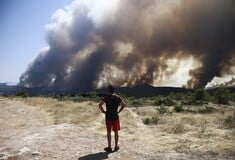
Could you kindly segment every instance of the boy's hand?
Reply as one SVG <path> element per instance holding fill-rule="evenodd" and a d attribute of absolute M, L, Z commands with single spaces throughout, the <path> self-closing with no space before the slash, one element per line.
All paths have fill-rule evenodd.
<path fill-rule="evenodd" d="M 103 108 L 102 106 L 104 103 L 104 101 L 100 101 L 99 106 L 100 111 L 105 114 L 106 114 L 106 113 Z"/>

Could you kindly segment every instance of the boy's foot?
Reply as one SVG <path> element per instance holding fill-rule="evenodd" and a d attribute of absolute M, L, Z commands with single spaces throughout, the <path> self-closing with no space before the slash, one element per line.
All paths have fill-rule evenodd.
<path fill-rule="evenodd" d="M 112 152 L 112 148 L 111 147 L 107 147 L 103 149 L 105 150 L 105 151 L 109 153 Z"/>
<path fill-rule="evenodd" d="M 115 146 L 114 151 L 117 151 L 121 148 L 119 146 Z"/>

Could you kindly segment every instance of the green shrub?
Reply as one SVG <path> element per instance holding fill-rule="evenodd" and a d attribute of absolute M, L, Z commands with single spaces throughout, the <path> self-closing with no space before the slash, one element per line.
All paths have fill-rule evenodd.
<path fill-rule="evenodd" d="M 175 105 L 174 108 L 175 112 L 181 112 L 185 110 L 183 108 L 182 105 Z"/>
<path fill-rule="evenodd" d="M 192 93 L 188 93 L 186 94 L 181 102 L 182 105 L 199 105 L 208 104 L 208 101 L 210 98 L 209 94 L 203 89 L 199 89 L 197 90 L 196 90 Z"/>
<path fill-rule="evenodd" d="M 64 100 L 65 96 L 65 94 L 63 93 L 58 94 L 60 95 L 56 95 L 56 98 L 60 101 Z"/>
<path fill-rule="evenodd" d="M 87 100 L 87 98 L 83 96 L 79 95 L 77 95 L 76 97 L 75 95 L 74 101 L 78 101 L 82 102 Z"/>
<path fill-rule="evenodd" d="M 173 100 L 172 100 L 168 97 L 164 98 L 160 98 L 154 101 L 154 105 L 160 105 L 173 106 L 175 104 Z"/>
<path fill-rule="evenodd" d="M 186 93 L 183 97 L 183 100 L 187 100 L 192 99 L 194 98 L 194 94 L 191 92 Z"/>
<path fill-rule="evenodd" d="M 143 123 L 147 125 L 154 124 L 158 124 L 159 120 L 160 119 L 156 116 L 152 117 L 148 117 L 144 119 L 143 118 Z"/>
<path fill-rule="evenodd" d="M 183 105 L 200 105 L 207 104 L 207 102 L 205 101 L 198 100 L 192 99 L 188 99 L 190 100 L 185 100 L 180 103 Z"/>
<path fill-rule="evenodd" d="M 140 101 L 138 100 L 134 100 L 130 102 L 131 106 L 136 106 L 134 107 L 142 106 L 144 104 Z"/>
<path fill-rule="evenodd" d="M 160 108 L 157 109 L 159 113 L 159 114 L 163 114 L 167 113 L 167 108 L 165 106 L 161 105 Z"/>
<path fill-rule="evenodd" d="M 1 96 L 5 97 L 9 97 L 9 95 L 5 93 Z"/>
<path fill-rule="evenodd" d="M 174 93 L 172 92 L 169 94 L 169 98 L 176 100 L 182 100 L 183 98 L 183 93 Z"/>
<path fill-rule="evenodd" d="M 194 99 L 196 100 L 203 101 L 207 100 L 208 94 L 204 89 L 199 89 L 195 91 L 194 94 Z"/>
<path fill-rule="evenodd" d="M 232 93 L 231 98 L 232 101 L 235 102 L 235 93 Z"/>
<path fill-rule="evenodd" d="M 26 98 L 28 95 L 26 91 L 21 91 L 17 93 L 16 92 L 16 96 L 17 96 L 21 97 Z"/>
<path fill-rule="evenodd" d="M 100 102 L 98 101 L 100 101 L 100 97 L 98 96 L 97 95 L 95 92 L 90 92 L 92 93 L 89 93 L 86 97 L 88 101 Z"/>
<path fill-rule="evenodd" d="M 229 89 L 224 87 L 220 87 L 222 88 L 218 88 L 215 93 L 214 98 L 215 98 L 215 102 L 219 104 L 227 104 L 229 103 L 230 95 Z"/>
<path fill-rule="evenodd" d="M 90 93 L 85 95 L 80 94 L 74 95 L 76 96 L 64 95 L 58 95 L 55 97 L 59 100 L 66 100 L 78 102 L 91 101 L 98 102 L 100 99 L 100 97 L 99 97 L 95 94 Z"/>
<path fill-rule="evenodd" d="M 149 98 L 145 97 L 138 98 L 131 96 L 133 97 L 128 97 L 124 98 L 125 102 L 130 106 L 132 106 L 136 107 L 145 105 L 149 104 L 153 104 L 150 102 L 153 101 Z"/>

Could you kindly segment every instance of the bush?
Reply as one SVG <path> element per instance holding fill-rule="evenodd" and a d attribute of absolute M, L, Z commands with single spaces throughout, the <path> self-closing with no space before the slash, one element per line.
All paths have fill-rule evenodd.
<path fill-rule="evenodd" d="M 186 94 L 181 102 L 182 105 L 199 105 L 208 104 L 208 101 L 210 98 L 209 94 L 203 89 L 198 89 L 197 91 L 196 89 L 194 93 L 188 93 Z"/>
<path fill-rule="evenodd" d="M 60 101 L 64 100 L 65 96 L 65 94 L 61 93 L 58 95 L 56 95 L 56 98 Z"/>
<path fill-rule="evenodd" d="M 130 104 L 133 106 L 137 107 L 138 106 L 142 106 L 143 104 L 143 103 L 137 100 L 134 100 L 133 102 L 132 100 Z"/>
<path fill-rule="evenodd" d="M 232 93 L 231 98 L 232 101 L 235 102 L 235 93 Z"/>
<path fill-rule="evenodd" d="M 178 100 L 182 100 L 183 98 L 183 93 L 170 93 L 169 96 L 171 99 Z"/>
<path fill-rule="evenodd" d="M 195 91 L 194 95 L 194 99 L 196 100 L 203 101 L 207 100 L 208 94 L 204 89 L 199 89 Z"/>
<path fill-rule="evenodd" d="M 130 97 L 129 97 L 121 95 L 122 98 L 125 99 L 126 103 L 131 103 L 132 101 L 136 99 L 137 98 L 132 96 Z"/>
<path fill-rule="evenodd" d="M 25 91 L 21 91 L 17 93 L 16 96 L 23 97 L 24 98 L 28 96 L 27 92 Z"/>
<path fill-rule="evenodd" d="M 167 108 L 165 106 L 161 105 L 160 108 L 157 109 L 159 113 L 159 114 L 163 114 L 167 113 Z"/>
<path fill-rule="evenodd" d="M 96 94 L 90 93 L 86 94 L 83 94 L 85 95 L 79 94 L 71 96 L 62 94 L 56 96 L 57 99 L 60 100 L 68 100 L 78 102 L 91 101 L 98 102 L 100 100 L 100 96 L 99 98 Z"/>
<path fill-rule="evenodd" d="M 158 124 L 159 118 L 156 116 L 152 117 L 148 117 L 144 119 L 143 118 L 143 123 L 147 125 L 154 124 Z"/>
<path fill-rule="evenodd" d="M 5 97 L 9 97 L 9 95 L 5 93 L 1 96 Z"/>
<path fill-rule="evenodd" d="M 207 104 L 207 102 L 203 101 L 199 100 L 201 101 L 193 99 L 188 99 L 190 100 L 185 100 L 180 103 L 183 105 L 200 105 Z"/>
<path fill-rule="evenodd" d="M 83 96 L 79 95 L 77 95 L 73 98 L 73 102 L 74 101 L 80 102 L 87 101 L 87 98 Z"/>
<path fill-rule="evenodd" d="M 174 101 L 173 101 L 168 97 L 164 98 L 160 98 L 154 101 L 154 105 L 160 105 L 173 106 L 175 104 Z"/>
<path fill-rule="evenodd" d="M 215 102 L 219 104 L 227 104 L 229 103 L 230 95 L 229 89 L 224 87 L 220 87 L 222 88 L 218 88 L 215 93 L 214 98 L 215 98 Z"/>
<path fill-rule="evenodd" d="M 174 110 L 177 112 L 181 112 L 185 110 L 183 109 L 182 105 L 176 105 L 175 107 L 174 105 Z"/>
<path fill-rule="evenodd" d="M 144 97 L 138 98 L 131 96 L 132 97 L 128 97 L 124 98 L 125 102 L 130 106 L 132 106 L 137 107 L 145 105 L 151 105 L 152 103 L 152 102 L 151 98 Z"/>

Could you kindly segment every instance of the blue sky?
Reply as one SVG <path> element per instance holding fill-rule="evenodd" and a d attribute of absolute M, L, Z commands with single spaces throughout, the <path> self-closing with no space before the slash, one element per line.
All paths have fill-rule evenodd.
<path fill-rule="evenodd" d="M 29 63 L 33 61 L 37 56 L 41 48 L 47 46 L 46 40 L 45 25 L 50 22 L 51 15 L 59 8 L 63 8 L 72 2 L 74 0 L 0 0 L 0 18 L 1 16 L 0 28 L 0 82 L 18 82 L 20 76 L 26 69 Z"/>

